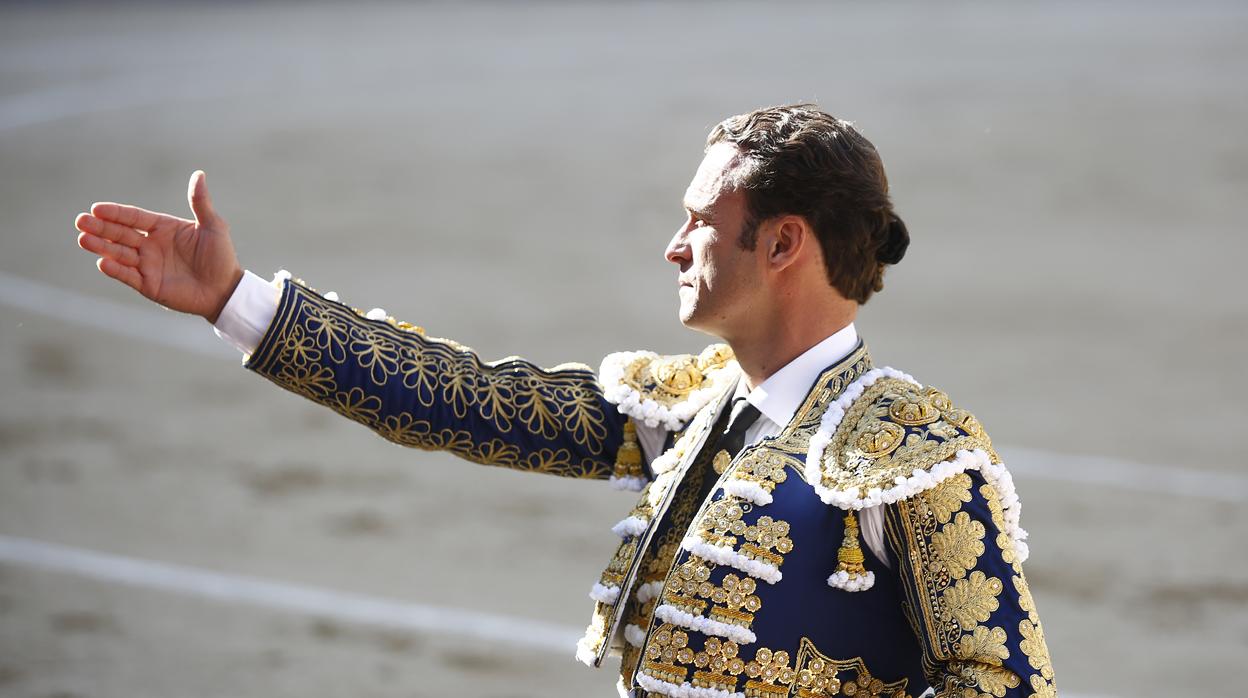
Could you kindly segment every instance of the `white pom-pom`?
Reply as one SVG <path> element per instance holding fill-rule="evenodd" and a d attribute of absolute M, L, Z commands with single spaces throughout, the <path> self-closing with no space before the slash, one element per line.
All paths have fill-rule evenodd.
<path fill-rule="evenodd" d="M 611 605 L 615 604 L 619 597 L 621 589 L 617 586 L 606 586 L 600 583 L 595 583 L 588 596 L 593 600 L 604 604 Z"/>
<path fill-rule="evenodd" d="M 851 592 L 863 591 L 869 589 L 874 585 L 875 577 L 874 572 L 868 571 L 863 575 L 856 575 L 852 577 L 845 571 L 838 571 L 831 575 L 827 580 L 829 586 Z"/>
<path fill-rule="evenodd" d="M 624 636 L 626 641 L 631 645 L 638 648 L 642 647 L 645 641 L 646 633 L 640 626 L 633 624 L 627 624 L 624 629 Z"/>
<path fill-rule="evenodd" d="M 648 520 L 635 516 L 629 516 L 613 526 L 612 531 L 621 538 L 639 536 L 644 533 L 648 525 Z"/>
<path fill-rule="evenodd" d="M 619 476 L 611 476 L 608 480 L 609 485 L 612 489 L 624 491 L 640 491 L 645 488 L 646 481 L 644 478 L 633 476 L 617 477 Z"/>

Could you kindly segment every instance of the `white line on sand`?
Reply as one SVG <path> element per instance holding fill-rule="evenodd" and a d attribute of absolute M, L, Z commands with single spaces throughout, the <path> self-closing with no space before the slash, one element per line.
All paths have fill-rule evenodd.
<path fill-rule="evenodd" d="M 214 336 L 210 328 L 201 320 L 190 316 L 133 304 L 122 304 L 63 289 L 46 283 L 0 272 L 0 303 L 27 312 L 110 332 L 143 342 L 220 358 L 242 358 L 239 353 Z"/>
<path fill-rule="evenodd" d="M 216 357 L 239 357 L 239 353 L 218 340 L 201 321 L 185 316 L 106 301 L 39 282 L 0 272 L 0 302 L 27 312 L 44 315 L 108 331 L 149 344 L 161 345 Z M 1248 478 L 1240 475 L 1142 464 L 1106 457 L 1061 454 L 1026 448 L 1005 446 L 999 449 L 1013 474 L 1027 478 L 1094 484 L 1158 494 L 1173 494 L 1236 503 L 1248 501 Z"/>
<path fill-rule="evenodd" d="M 0 561 L 141 588 L 286 611 L 305 613 L 338 620 L 433 634 L 445 634 L 554 653 L 565 656 L 571 663 L 579 633 L 575 628 L 560 626 L 536 620 L 406 602 L 218 572 L 186 566 L 119 556 L 33 540 L 0 535 Z"/>

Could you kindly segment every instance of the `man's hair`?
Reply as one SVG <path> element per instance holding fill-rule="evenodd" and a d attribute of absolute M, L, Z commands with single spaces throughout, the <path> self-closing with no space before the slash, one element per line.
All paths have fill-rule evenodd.
<path fill-rule="evenodd" d="M 741 152 L 741 161 L 730 175 L 746 194 L 747 222 L 738 244 L 749 251 L 756 248 L 759 224 L 778 215 L 793 214 L 803 216 L 815 231 L 823 253 L 829 282 L 846 298 L 864 304 L 873 293 L 882 289 L 884 265 L 900 262 L 909 243 L 908 230 L 892 209 L 884 167 L 875 147 L 846 121 L 835 118 L 809 103 L 764 108 L 729 118 L 714 127 L 707 139 L 707 148 L 722 142 L 734 144 Z"/>

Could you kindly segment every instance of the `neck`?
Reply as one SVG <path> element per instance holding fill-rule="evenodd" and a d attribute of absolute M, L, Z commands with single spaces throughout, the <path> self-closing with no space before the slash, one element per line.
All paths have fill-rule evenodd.
<path fill-rule="evenodd" d="M 856 315 L 857 305 L 838 298 L 835 303 L 787 304 L 790 311 L 761 315 L 767 319 L 750 328 L 750 334 L 726 339 L 732 349 L 750 389 L 755 388 L 780 369 L 823 340 L 852 323 Z"/>

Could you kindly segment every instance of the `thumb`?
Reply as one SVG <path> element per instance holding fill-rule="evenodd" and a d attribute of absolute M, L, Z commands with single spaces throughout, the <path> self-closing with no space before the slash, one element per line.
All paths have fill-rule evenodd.
<path fill-rule="evenodd" d="M 201 170 L 197 170 L 191 176 L 188 186 L 188 201 L 198 224 L 205 227 L 217 227 L 222 221 L 214 210 L 210 196 L 207 189 L 205 173 Z"/>

